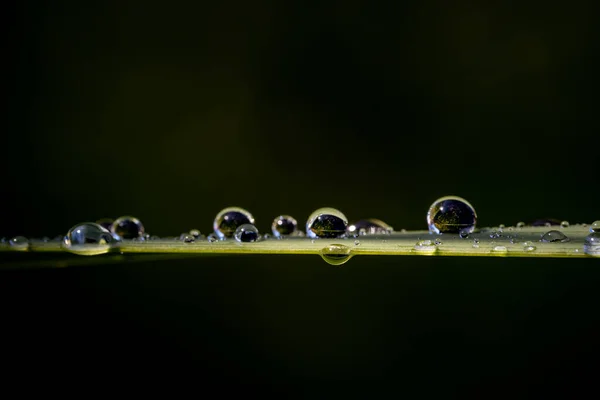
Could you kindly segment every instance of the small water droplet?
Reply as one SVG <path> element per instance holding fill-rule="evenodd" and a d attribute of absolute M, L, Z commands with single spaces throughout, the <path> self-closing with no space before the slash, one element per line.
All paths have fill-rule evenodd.
<path fill-rule="evenodd" d="M 191 229 L 188 233 L 196 239 L 197 239 L 201 236 L 201 232 L 197 229 Z"/>
<path fill-rule="evenodd" d="M 287 215 L 280 215 L 274 219 L 271 226 L 273 235 L 278 238 L 293 235 L 297 230 L 298 225 L 296 219 L 291 216 Z"/>
<path fill-rule="evenodd" d="M 383 221 L 378 219 L 372 218 L 367 219 L 363 219 L 355 222 L 349 225 L 347 229 L 348 234 L 352 235 L 357 233 L 360 235 L 364 235 L 387 234 L 393 232 L 393 228 L 389 225 Z"/>
<path fill-rule="evenodd" d="M 350 249 L 346 246 L 339 244 L 332 244 L 322 249 L 320 253 L 322 258 L 329 264 L 337 266 L 341 265 L 345 263 L 352 257 L 350 253 Z"/>
<path fill-rule="evenodd" d="M 585 238 L 584 243 L 584 252 L 589 255 L 596 256 L 600 256 L 600 232 L 592 232 Z"/>
<path fill-rule="evenodd" d="M 140 237 L 144 234 L 144 227 L 140 220 L 134 217 L 130 216 L 123 216 L 116 219 L 111 226 L 110 231 L 121 239 L 132 239 Z"/>
<path fill-rule="evenodd" d="M 431 233 L 458 233 L 462 232 L 471 233 L 474 231 L 477 217 L 475 210 L 471 204 L 464 199 L 456 196 L 446 196 L 435 201 L 428 210 L 427 217 L 428 228 Z"/>
<path fill-rule="evenodd" d="M 249 243 L 252 242 L 256 242 L 260 237 L 258 229 L 254 225 L 250 224 L 243 224 L 237 228 L 234 234 L 234 238 L 239 242 Z"/>
<path fill-rule="evenodd" d="M 207 241 L 212 243 L 218 241 L 219 239 L 215 233 L 212 233 L 207 236 Z"/>
<path fill-rule="evenodd" d="M 28 250 L 29 246 L 29 241 L 26 237 L 22 236 L 17 236 L 10 239 L 9 244 L 14 250 L 24 251 Z"/>
<path fill-rule="evenodd" d="M 562 229 L 563 228 L 568 228 L 570 225 L 568 221 L 562 221 L 560 225 Z"/>
<path fill-rule="evenodd" d="M 469 237 L 469 233 L 464 231 L 462 233 L 461 231 L 459 235 L 460 237 L 460 238 L 464 239 L 468 239 Z"/>
<path fill-rule="evenodd" d="M 326 207 L 315 210 L 309 217 L 306 224 L 307 235 L 312 238 L 337 238 L 343 236 L 346 232 L 348 221 L 345 215 L 338 210 L 330 207 Z"/>
<path fill-rule="evenodd" d="M 254 224 L 254 217 L 245 209 L 238 207 L 227 207 L 220 211 L 215 218 L 213 224 L 213 230 L 219 239 L 232 238 L 236 230 L 240 226 L 246 224 Z"/>
<path fill-rule="evenodd" d="M 590 227 L 590 232 L 600 232 L 600 220 L 597 220 L 592 223 Z"/>
<path fill-rule="evenodd" d="M 360 245 L 360 241 L 359 240 L 355 240 L 354 243 L 355 246 L 359 246 Z"/>
<path fill-rule="evenodd" d="M 442 240 L 441 240 L 438 238 L 436 238 L 434 242 L 435 245 L 438 246 L 443 244 Z"/>
<path fill-rule="evenodd" d="M 498 228 L 501 230 L 505 229 L 505 225 L 504 224 L 500 224 Z"/>
<path fill-rule="evenodd" d="M 563 233 L 559 231 L 555 230 L 550 230 L 552 231 L 547 232 L 543 235 L 542 236 L 540 241 L 542 242 L 551 243 L 555 243 L 568 242 L 570 239 Z"/>
<path fill-rule="evenodd" d="M 262 239 L 265 240 L 269 240 L 271 237 L 271 235 L 267 233 L 263 235 L 262 234 Z"/>
<path fill-rule="evenodd" d="M 523 242 L 523 247 L 524 251 L 528 252 L 535 251 L 536 249 L 536 248 L 531 241 L 525 241 L 527 242 Z"/>
<path fill-rule="evenodd" d="M 71 228 L 63 239 L 62 248 L 72 253 L 82 255 L 94 255 L 103 254 L 109 252 L 112 244 L 118 241 L 107 229 L 96 223 L 89 222 L 78 224 Z"/>
<path fill-rule="evenodd" d="M 518 227 L 519 229 L 524 227 L 525 225 L 525 223 L 523 222 L 518 222 L 516 225 L 517 229 Z"/>
<path fill-rule="evenodd" d="M 193 235 L 189 234 L 182 234 L 179 239 L 186 243 L 194 243 L 196 239 Z"/>
<path fill-rule="evenodd" d="M 498 252 L 505 252 L 507 251 L 507 247 L 499 245 L 500 246 L 495 246 L 493 249 L 493 251 Z"/>
<path fill-rule="evenodd" d="M 420 240 L 414 245 L 414 250 L 424 252 L 433 252 L 437 250 L 437 248 L 433 241 L 429 240 Z"/>
<path fill-rule="evenodd" d="M 475 238 L 473 239 L 473 243 L 472 247 L 477 248 L 479 248 L 479 243 L 480 243 L 479 239 Z"/>

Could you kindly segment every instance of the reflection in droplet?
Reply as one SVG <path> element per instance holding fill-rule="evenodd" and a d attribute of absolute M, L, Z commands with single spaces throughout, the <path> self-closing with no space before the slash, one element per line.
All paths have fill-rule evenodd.
<path fill-rule="evenodd" d="M 297 223 L 296 219 L 291 216 L 287 215 L 280 215 L 273 220 L 271 228 L 274 236 L 278 238 L 287 236 L 292 235 L 297 231 Z"/>
<path fill-rule="evenodd" d="M 462 232 L 471 233 L 475 230 L 477 216 L 474 208 L 469 202 L 462 198 L 455 196 L 446 196 L 435 201 L 428 210 L 427 217 L 428 228 L 431 233 L 458 233 Z"/>
<path fill-rule="evenodd" d="M 104 254 L 110 251 L 111 245 L 117 241 L 112 233 L 100 225 L 96 223 L 89 222 L 76 225 L 69 230 L 62 243 L 62 248 L 72 253 L 83 255 L 93 255 Z"/>
<path fill-rule="evenodd" d="M 378 219 L 372 218 L 367 219 L 363 219 L 355 222 L 349 225 L 346 232 L 350 235 L 364 235 L 387 234 L 393 232 L 393 228 L 389 225 L 383 221 Z"/>
<path fill-rule="evenodd" d="M 337 238 L 342 236 L 345 234 L 348 223 L 346 216 L 338 210 L 330 207 L 326 207 L 315 210 L 308 218 L 306 225 L 307 236 L 311 238 Z"/>
<path fill-rule="evenodd" d="M 144 234 L 144 227 L 140 220 L 134 217 L 130 216 L 123 216 L 116 219 L 111 226 L 110 231 L 116 235 L 121 239 L 132 239 L 140 237 Z"/>
<path fill-rule="evenodd" d="M 234 238 L 239 242 L 243 242 L 247 243 L 252 242 L 256 242 L 260 237 L 258 229 L 254 225 L 250 224 L 243 224 L 237 228 L 234 234 Z"/>
<path fill-rule="evenodd" d="M 551 230 L 553 231 L 546 232 L 543 236 L 542 234 L 541 240 L 542 242 L 551 243 L 556 243 L 567 242 L 570 240 L 565 234 L 561 232 L 556 230 Z"/>
<path fill-rule="evenodd" d="M 238 207 L 229 207 L 220 211 L 214 219 L 213 226 L 214 231 L 220 239 L 229 238 L 233 237 L 236 230 L 239 226 L 246 224 L 254 224 L 254 217 L 245 209 Z"/>
<path fill-rule="evenodd" d="M 323 259 L 324 260 L 331 265 L 339 266 L 345 263 L 352 257 L 350 253 L 350 249 L 346 246 L 339 244 L 331 244 L 321 250 L 320 254 Z"/>

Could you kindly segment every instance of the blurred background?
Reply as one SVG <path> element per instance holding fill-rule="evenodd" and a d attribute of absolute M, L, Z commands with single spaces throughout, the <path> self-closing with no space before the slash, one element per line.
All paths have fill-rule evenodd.
<path fill-rule="evenodd" d="M 464 1 L 360 2 L 256 1 L 182 3 L 25 1 L 8 4 L 4 27 L 8 56 L 2 158 L 3 179 L 0 236 L 54 237 L 79 222 L 129 214 L 140 218 L 152 235 L 177 235 L 194 227 L 207 234 L 217 211 L 232 204 L 251 210 L 263 232 L 278 214 L 292 214 L 302 223 L 313 210 L 324 205 L 339 208 L 351 219 L 378 217 L 398 229 L 426 229 L 425 212 L 436 198 L 454 193 L 471 201 L 478 213 L 480 227 L 546 218 L 590 223 L 598 218 L 596 92 L 598 28 L 592 2 L 493 5 Z M 93 354 L 77 361 L 134 353 L 136 361 L 149 357 L 145 343 L 154 343 L 160 356 L 215 366 L 213 372 L 236 381 L 245 377 L 340 379 L 392 375 L 399 369 L 413 370 L 416 381 L 425 383 L 434 372 L 446 371 L 448 382 L 470 382 L 452 388 L 468 391 L 514 375 L 522 385 L 540 384 L 575 369 L 575 375 L 584 380 L 585 363 L 576 344 L 596 335 L 598 267 L 596 260 L 474 260 L 462 258 L 380 257 L 354 259 L 341 269 L 330 268 L 317 257 L 218 257 L 189 260 L 138 262 L 51 271 L 9 272 L 0 279 L 15 318 L 30 315 L 19 336 L 51 325 L 63 350 L 85 349 Z M 73 327 L 104 337 L 102 350 L 62 335 Z M 28 299 L 14 307 L 16 293 Z M 113 338 L 114 327 L 128 339 Z M 549 364 L 549 352 L 562 361 Z M 35 351 L 55 353 L 40 345 Z M 455 369 L 457 359 L 467 370 Z"/>

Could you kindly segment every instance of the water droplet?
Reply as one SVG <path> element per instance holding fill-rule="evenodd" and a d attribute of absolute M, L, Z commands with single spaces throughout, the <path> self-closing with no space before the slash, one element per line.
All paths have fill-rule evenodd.
<path fill-rule="evenodd" d="M 523 222 L 518 222 L 516 225 L 517 229 L 518 227 L 519 229 L 524 227 L 525 225 L 525 223 Z"/>
<path fill-rule="evenodd" d="M 434 242 L 435 245 L 438 246 L 443 244 L 442 240 L 441 240 L 438 238 L 436 238 Z"/>
<path fill-rule="evenodd" d="M 536 247 L 531 244 L 524 244 L 523 250 L 527 252 L 531 252 L 536 250 Z"/>
<path fill-rule="evenodd" d="M 106 229 L 96 223 L 89 222 L 76 225 L 70 229 L 64 238 L 62 245 L 63 249 L 76 254 L 85 255 L 92 255 L 103 254 L 109 252 L 113 243 L 117 242 L 114 236 Z"/>
<path fill-rule="evenodd" d="M 459 238 L 465 239 L 469 238 L 469 233 L 465 231 L 461 231 L 463 232 L 460 232 L 459 236 L 461 237 Z"/>
<path fill-rule="evenodd" d="M 104 228 L 110 231 L 114 221 L 112 218 L 102 218 L 98 220 L 95 222 Z"/>
<path fill-rule="evenodd" d="M 505 225 L 504 224 L 500 224 L 498 228 L 501 230 L 505 229 Z"/>
<path fill-rule="evenodd" d="M 254 217 L 246 210 L 239 207 L 229 207 L 220 211 L 215 218 L 213 225 L 214 232 L 221 239 L 234 237 L 233 236 L 237 228 L 245 224 L 254 224 Z"/>
<path fill-rule="evenodd" d="M 339 244 L 332 244 L 322 249 L 320 253 L 323 260 L 332 265 L 338 266 L 345 263 L 352 257 L 350 253 L 350 249 L 346 246 Z"/>
<path fill-rule="evenodd" d="M 479 243 L 480 243 L 479 239 L 475 238 L 474 240 L 473 238 L 473 243 L 472 247 L 477 248 L 479 248 Z"/>
<path fill-rule="evenodd" d="M 464 199 L 456 196 L 446 196 L 435 201 L 431 206 L 427 214 L 427 221 L 430 233 L 459 233 L 461 232 L 472 233 L 475 228 L 477 216 L 474 207 Z"/>
<path fill-rule="evenodd" d="M 326 207 L 318 209 L 311 214 L 308 219 L 306 225 L 307 236 L 311 238 L 337 238 L 342 236 L 345 234 L 348 223 L 346 216 L 338 210 L 330 207 Z"/>
<path fill-rule="evenodd" d="M 355 240 L 354 243 L 355 246 L 359 246 L 360 245 L 360 241 L 359 240 Z"/>
<path fill-rule="evenodd" d="M 592 223 L 590 227 L 590 232 L 600 232 L 600 220 L 597 220 Z"/>
<path fill-rule="evenodd" d="M 258 230 L 254 225 L 250 224 L 243 224 L 237 228 L 234 234 L 235 239 L 240 242 L 256 242 L 259 238 L 259 234 Z"/>
<path fill-rule="evenodd" d="M 495 246 L 493 249 L 493 251 L 498 252 L 505 252 L 507 251 L 507 247 L 499 245 L 500 246 Z"/>
<path fill-rule="evenodd" d="M 562 221 L 560 225 L 562 229 L 563 228 L 568 228 L 570 224 L 569 223 L 568 221 Z"/>
<path fill-rule="evenodd" d="M 367 219 L 363 219 L 355 222 L 349 225 L 347 229 L 348 234 L 352 235 L 357 233 L 361 235 L 387 234 L 393 232 L 393 228 L 389 225 L 378 219 L 371 218 Z"/>
<path fill-rule="evenodd" d="M 437 250 L 437 248 L 434 243 L 430 240 L 420 240 L 414 245 L 414 250 L 418 251 L 433 252 Z"/>
<path fill-rule="evenodd" d="M 17 236 L 10 239 L 9 244 L 14 250 L 24 251 L 28 250 L 29 246 L 29 241 L 26 237 L 22 236 Z"/>
<path fill-rule="evenodd" d="M 287 215 L 280 215 L 274 219 L 271 227 L 274 237 L 278 238 L 288 236 L 294 234 L 297 230 L 297 223 L 296 219 L 291 216 Z"/>
<path fill-rule="evenodd" d="M 212 233 L 207 236 L 207 241 L 212 243 L 217 241 L 219 240 L 216 234 Z"/>
<path fill-rule="evenodd" d="M 196 239 L 193 235 L 189 234 L 182 234 L 179 239 L 186 243 L 191 243 L 195 242 Z"/>
<path fill-rule="evenodd" d="M 134 217 L 130 216 L 123 216 L 116 219 L 113 223 L 111 227 L 110 231 L 122 239 L 133 239 L 143 235 L 144 233 L 144 227 L 140 220 Z"/>
<path fill-rule="evenodd" d="M 503 236 L 500 234 L 502 233 L 494 231 L 488 236 L 492 239 L 497 239 Z"/>
<path fill-rule="evenodd" d="M 532 222 L 530 225 L 536 227 L 542 227 L 559 226 L 561 222 L 560 220 L 552 218 L 541 218 L 543 219 L 538 219 Z"/>
<path fill-rule="evenodd" d="M 552 231 L 547 232 L 541 237 L 541 241 L 543 242 L 550 243 L 554 243 L 567 242 L 570 240 L 565 234 L 561 232 L 556 230 L 552 230 Z"/>
<path fill-rule="evenodd" d="M 267 240 L 271 238 L 271 235 L 267 233 L 263 235 L 262 234 L 262 239 L 265 240 Z"/>
<path fill-rule="evenodd" d="M 600 232 L 594 232 L 585 237 L 584 244 L 584 252 L 589 255 L 596 256 L 600 256 Z"/>
<path fill-rule="evenodd" d="M 197 239 L 201 236 L 201 232 L 197 229 L 191 229 L 188 233 L 196 239 Z"/>

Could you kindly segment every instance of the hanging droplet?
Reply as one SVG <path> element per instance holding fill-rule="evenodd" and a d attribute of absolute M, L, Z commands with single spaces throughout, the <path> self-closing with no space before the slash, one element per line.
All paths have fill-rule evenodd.
<path fill-rule="evenodd" d="M 600 232 L 600 220 L 597 220 L 592 223 L 590 227 L 590 232 Z"/>
<path fill-rule="evenodd" d="M 562 221 L 560 225 L 562 229 L 563 228 L 568 228 L 570 225 L 568 221 Z"/>
<path fill-rule="evenodd" d="M 111 233 L 100 225 L 96 223 L 89 222 L 76 225 L 69 230 L 63 241 L 62 245 L 63 249 L 76 254 L 85 255 L 94 255 L 103 254 L 109 252 L 113 243 L 118 242 Z"/>
<path fill-rule="evenodd" d="M 346 246 L 339 244 L 332 244 L 322 249 L 320 253 L 322 258 L 329 264 L 337 266 L 341 265 L 345 263 L 352 257 L 350 253 L 350 249 Z"/>
<path fill-rule="evenodd" d="M 292 235 L 296 233 L 298 225 L 296 219 L 288 215 L 280 215 L 274 219 L 271 227 L 274 237 L 279 238 Z"/>
<path fill-rule="evenodd" d="M 385 222 L 378 219 L 371 218 L 367 219 L 363 219 L 355 222 L 349 225 L 346 232 L 350 235 L 365 235 L 384 234 L 388 234 L 393 232 L 393 228 Z"/>
<path fill-rule="evenodd" d="M 114 221 L 112 218 L 102 218 L 96 221 L 96 223 L 100 225 L 104 228 L 110 231 Z"/>
<path fill-rule="evenodd" d="M 307 236 L 311 238 L 337 238 L 343 236 L 347 230 L 348 221 L 344 214 L 338 210 L 330 207 L 326 207 L 318 209 L 311 214 L 308 219 L 306 225 Z"/>
<path fill-rule="evenodd" d="M 9 243 L 10 247 L 14 250 L 21 251 L 27 251 L 29 247 L 29 241 L 26 237 L 22 236 L 17 236 L 10 239 Z"/>
<path fill-rule="evenodd" d="M 551 230 L 553 231 L 546 232 L 543 236 L 542 234 L 541 241 L 543 242 L 550 243 L 554 243 L 567 242 L 570 240 L 565 234 L 561 232 L 556 230 Z"/>
<path fill-rule="evenodd" d="M 201 232 L 197 229 L 191 229 L 188 233 L 196 239 L 197 239 L 201 236 Z"/>
<path fill-rule="evenodd" d="M 584 252 L 589 255 L 594 256 L 600 256 L 600 232 L 592 232 L 585 238 L 584 243 Z"/>
<path fill-rule="evenodd" d="M 144 227 L 140 220 L 134 217 L 130 216 L 123 216 L 116 219 L 113 223 L 111 227 L 110 231 L 116 235 L 121 239 L 132 239 L 140 237 L 144 234 Z"/>
<path fill-rule="evenodd" d="M 474 207 L 464 199 L 456 196 L 446 196 L 435 201 L 431 206 L 427 214 L 427 221 L 430 232 L 435 234 L 446 233 L 458 233 L 462 232 L 471 233 L 475 230 L 477 216 Z"/>
<path fill-rule="evenodd" d="M 254 217 L 245 209 L 238 207 L 229 207 L 220 211 L 215 218 L 213 224 L 213 228 L 216 235 L 221 239 L 234 237 L 233 236 L 236 230 L 240 226 L 246 224 L 254 224 Z"/>
<path fill-rule="evenodd" d="M 250 224 L 243 224 L 237 228 L 234 234 L 235 239 L 240 242 L 256 242 L 259 238 L 259 234 L 258 230 L 254 225 Z"/>

